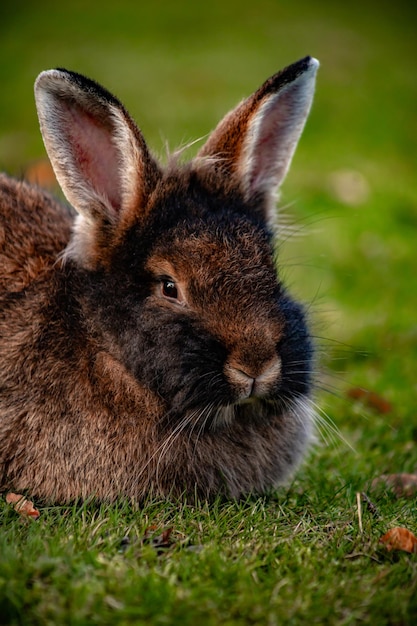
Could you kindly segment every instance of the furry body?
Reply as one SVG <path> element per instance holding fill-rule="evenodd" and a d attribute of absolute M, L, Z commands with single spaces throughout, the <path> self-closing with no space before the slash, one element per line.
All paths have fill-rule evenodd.
<path fill-rule="evenodd" d="M 60 502 L 91 496 L 111 500 L 125 496 L 140 499 L 150 493 L 179 495 L 186 491 L 207 499 L 219 493 L 234 498 L 250 492 L 263 492 L 281 483 L 298 464 L 311 436 L 313 416 L 310 406 L 312 345 L 302 307 L 290 299 L 277 277 L 274 261 L 274 243 L 269 224 L 271 202 L 264 189 L 269 170 L 260 183 L 256 149 L 249 142 L 242 153 L 246 126 L 266 100 L 262 92 L 223 131 L 221 123 L 195 161 L 185 165 L 171 164 L 164 169 L 151 158 L 141 135 L 120 103 L 95 83 L 71 73 L 53 71 L 39 80 L 38 105 L 45 142 L 62 188 L 79 215 L 33 187 L 1 175 L 0 184 L 0 488 L 29 491 L 33 496 Z M 92 135 L 94 149 L 79 147 L 87 134 Z M 265 137 L 268 130 L 259 114 L 256 121 Z M 90 100 L 94 102 L 94 124 L 90 130 Z M 241 143 L 226 141 L 239 130 Z M 95 169 L 97 150 L 106 155 Z M 275 90 L 287 88 L 284 78 Z M 301 71 L 310 71 L 306 61 Z"/>

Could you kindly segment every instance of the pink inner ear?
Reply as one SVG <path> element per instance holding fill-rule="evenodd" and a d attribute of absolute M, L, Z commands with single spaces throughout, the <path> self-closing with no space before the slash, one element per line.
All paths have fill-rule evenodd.
<path fill-rule="evenodd" d="M 284 86 L 277 92 L 270 96 L 262 103 L 250 123 L 246 151 L 247 182 L 250 192 L 272 192 L 280 186 L 285 177 L 291 162 L 298 141 L 305 123 L 311 103 L 313 92 L 314 83 L 311 76 L 304 77 Z"/>
<path fill-rule="evenodd" d="M 271 131 L 266 132 L 266 129 L 262 129 L 261 134 L 258 138 L 251 161 L 252 169 L 250 172 L 250 178 L 249 182 L 251 191 L 264 191 L 264 187 L 268 187 L 271 181 L 274 171 L 278 169 L 277 156 L 277 143 L 275 136 Z"/>
<path fill-rule="evenodd" d="M 112 140 L 111 129 L 108 124 L 104 124 L 98 119 L 84 110 L 80 109 L 76 104 L 72 103 L 67 105 L 68 118 L 66 128 L 69 143 L 72 153 L 74 164 L 79 173 L 80 177 L 98 196 L 107 198 L 115 211 L 120 211 L 122 201 L 120 167 L 120 160 L 116 146 Z"/>
<path fill-rule="evenodd" d="M 273 97 L 258 114 L 258 118 L 253 121 L 257 126 L 251 150 L 250 167 L 250 188 L 254 191 L 263 191 L 279 185 L 286 174 L 296 143 L 296 136 L 297 119 L 289 105 L 295 106 L 292 102 L 287 102 L 286 93 Z"/>

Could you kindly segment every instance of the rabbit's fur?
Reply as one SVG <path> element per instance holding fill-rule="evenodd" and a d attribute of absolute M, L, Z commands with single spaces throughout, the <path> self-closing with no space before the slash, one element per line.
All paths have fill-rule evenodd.
<path fill-rule="evenodd" d="M 311 104 L 318 61 L 307 57 L 278 73 L 222 120 L 194 160 L 182 166 L 175 158 L 163 169 L 150 154 L 140 131 L 118 100 L 94 82 L 66 70 L 45 71 L 36 80 L 35 91 L 42 134 L 56 176 L 75 213 L 36 188 L 2 175 L 0 184 L 0 489 L 26 490 L 43 500 L 63 502 L 90 496 L 111 500 L 125 496 L 139 499 L 150 493 L 179 495 L 185 491 L 207 499 L 219 493 L 234 498 L 250 492 L 263 492 L 283 482 L 298 464 L 311 437 L 313 422 L 311 399 L 313 348 L 302 307 L 289 297 L 276 276 L 273 229 L 276 191 L 285 176 Z"/>

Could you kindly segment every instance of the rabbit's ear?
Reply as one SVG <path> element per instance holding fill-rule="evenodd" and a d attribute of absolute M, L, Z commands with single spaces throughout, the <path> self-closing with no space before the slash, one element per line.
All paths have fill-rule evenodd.
<path fill-rule="evenodd" d="M 198 157 L 214 157 L 218 166 L 228 176 L 234 178 L 244 193 L 247 200 L 263 197 L 266 201 L 268 208 L 272 211 L 271 200 L 275 201 L 275 195 L 287 172 L 294 152 L 308 115 L 313 98 L 316 72 L 319 64 L 315 58 L 306 57 L 281 71 L 269 79 L 250 97 L 242 102 L 221 121 L 199 153 Z"/>
<path fill-rule="evenodd" d="M 62 190 L 73 207 L 88 219 L 100 217 L 107 223 L 117 223 L 119 215 L 130 208 L 144 205 L 147 196 L 155 185 L 158 173 L 158 167 L 150 155 L 141 133 L 120 102 L 98 84 L 76 73 L 59 69 L 42 72 L 35 82 L 35 95 L 41 130 L 47 152 Z"/>

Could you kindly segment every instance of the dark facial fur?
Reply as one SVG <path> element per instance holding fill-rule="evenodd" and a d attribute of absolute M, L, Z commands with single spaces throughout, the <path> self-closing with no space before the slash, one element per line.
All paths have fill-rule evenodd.
<path fill-rule="evenodd" d="M 270 234 L 263 224 L 241 215 L 243 204 L 236 213 L 226 197 L 216 199 L 216 212 L 207 207 L 201 182 L 184 170 L 181 181 L 175 181 L 173 197 L 155 194 L 153 211 L 159 217 L 142 228 L 133 227 L 127 235 L 128 246 L 125 241 L 115 253 L 114 265 L 121 270 L 95 276 L 89 295 L 91 310 L 98 314 L 98 323 L 123 353 L 122 359 L 131 373 L 164 399 L 167 406 L 167 415 L 179 415 L 186 410 L 213 406 L 212 413 L 221 408 L 239 402 L 239 388 L 229 381 L 224 368 L 229 361 L 237 360 L 245 371 L 262 372 L 264 365 L 278 356 L 282 359 L 282 368 L 263 398 L 282 405 L 298 394 L 307 394 L 310 387 L 311 344 L 301 308 L 288 297 L 278 282 L 273 259 L 273 245 Z M 185 302 L 171 302 L 161 297 L 161 279 L 172 278 L 183 290 Z M 174 203 L 180 204 L 179 216 L 171 208 Z M 206 415 L 206 428 L 214 421 Z M 125 325 L 120 333 L 120 319 Z M 162 215 L 170 216 L 165 222 Z"/>
<path fill-rule="evenodd" d="M 196 159 L 187 165 L 170 164 L 164 171 L 151 157 L 139 130 L 118 101 L 95 83 L 65 71 L 46 72 L 37 80 L 38 108 L 46 146 L 64 191 L 80 215 L 74 224 L 70 213 L 42 193 L 5 177 L 1 177 L 0 234 L 7 229 L 8 237 L 0 238 L 0 425 L 0 484 L 4 489 L 29 490 L 33 496 L 62 502 L 89 495 L 112 500 L 123 495 L 140 499 L 150 493 L 181 495 L 184 491 L 210 498 L 220 493 L 231 497 L 268 490 L 282 482 L 297 465 L 311 436 L 313 415 L 310 402 L 312 346 L 302 307 L 291 299 L 277 277 L 271 228 L 272 195 L 284 174 L 309 108 L 312 76 L 316 67 L 311 60 L 304 60 L 277 75 L 222 121 Z M 110 152 L 95 172 L 96 148 Z M 289 101 L 294 110 L 286 122 Z M 87 134 L 93 145 L 82 145 Z M 280 131 L 275 122 L 280 113 Z"/>

